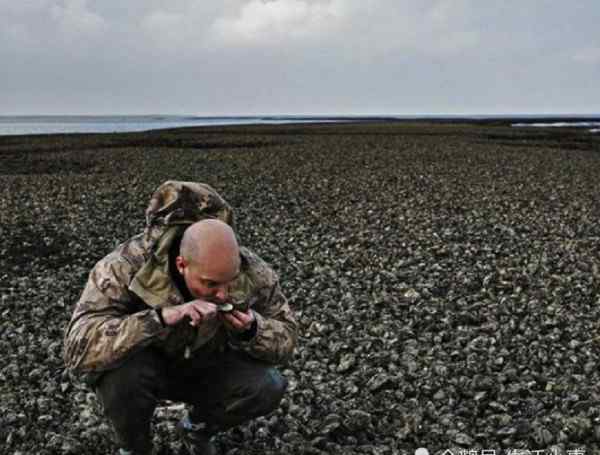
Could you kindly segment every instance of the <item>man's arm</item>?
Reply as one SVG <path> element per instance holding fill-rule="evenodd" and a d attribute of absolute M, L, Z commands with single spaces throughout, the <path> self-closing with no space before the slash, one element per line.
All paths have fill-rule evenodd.
<path fill-rule="evenodd" d="M 64 361 L 69 369 L 81 372 L 99 372 L 116 367 L 128 356 L 150 344 L 158 337 L 165 334 L 168 329 L 164 328 L 156 311 L 150 308 L 135 312 L 132 301 L 133 297 L 128 290 L 129 279 L 133 273 L 131 265 L 116 255 L 110 255 L 94 266 L 85 288 L 77 304 L 71 320 L 65 334 L 64 347 Z"/>
<path fill-rule="evenodd" d="M 246 352 L 256 358 L 274 364 L 281 364 L 289 360 L 293 353 L 297 339 L 297 323 L 287 300 L 281 291 L 279 282 L 275 281 L 272 286 L 260 290 L 263 296 L 251 310 L 256 321 L 256 334 L 249 340 L 245 340 L 242 334 L 232 334 L 230 342 L 233 346 Z"/>

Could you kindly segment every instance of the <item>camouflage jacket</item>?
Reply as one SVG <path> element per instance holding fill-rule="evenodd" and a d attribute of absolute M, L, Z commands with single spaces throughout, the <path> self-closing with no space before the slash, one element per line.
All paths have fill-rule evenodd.
<path fill-rule="evenodd" d="M 256 334 L 247 341 L 227 331 L 217 318 L 194 328 L 184 321 L 174 326 L 164 328 L 156 311 L 157 308 L 184 304 L 184 298 L 169 274 L 169 249 L 189 224 L 204 218 L 218 218 L 233 226 L 233 213 L 228 204 L 209 186 L 195 183 L 168 181 L 156 189 L 146 213 L 147 226 L 144 233 L 134 237 L 122 244 L 95 265 L 66 330 L 64 344 L 64 360 L 70 370 L 81 373 L 98 373 L 118 366 L 130 355 L 147 346 L 154 346 L 170 357 L 199 356 L 213 353 L 227 345 L 234 349 L 243 350 L 253 357 L 273 364 L 285 362 L 292 354 L 296 341 L 297 325 L 291 310 L 280 288 L 277 275 L 263 260 L 246 248 L 240 248 L 241 270 L 230 290 L 233 300 L 249 303 L 256 316 Z"/>

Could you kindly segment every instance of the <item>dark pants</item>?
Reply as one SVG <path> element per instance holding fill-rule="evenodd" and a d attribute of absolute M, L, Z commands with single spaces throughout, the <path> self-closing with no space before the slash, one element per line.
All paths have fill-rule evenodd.
<path fill-rule="evenodd" d="M 159 400 L 181 401 L 191 405 L 190 416 L 193 423 L 205 423 L 209 433 L 225 430 L 259 416 L 267 414 L 277 408 L 287 386 L 287 381 L 276 369 L 244 354 L 229 350 L 214 355 L 209 358 L 171 361 L 158 351 L 147 347 L 130 358 L 120 367 L 105 373 L 95 385 L 95 390 L 103 405 L 105 414 L 112 422 L 120 446 L 136 453 L 149 453 L 151 448 L 150 422 Z"/>

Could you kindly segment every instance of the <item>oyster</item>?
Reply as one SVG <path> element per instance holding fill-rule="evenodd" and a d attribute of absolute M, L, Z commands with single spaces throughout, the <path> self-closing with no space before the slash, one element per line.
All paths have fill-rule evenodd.
<path fill-rule="evenodd" d="M 234 310 L 234 306 L 230 303 L 223 303 L 225 304 L 219 305 L 217 306 L 217 310 L 220 312 L 226 313 L 230 312 Z"/>

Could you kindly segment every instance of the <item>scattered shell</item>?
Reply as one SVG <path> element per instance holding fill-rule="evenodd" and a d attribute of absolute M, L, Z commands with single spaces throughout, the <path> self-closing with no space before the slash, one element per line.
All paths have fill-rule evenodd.
<path fill-rule="evenodd" d="M 0 137 L 0 353 L 0 452 L 10 454 L 101 454 L 117 452 L 109 427 L 91 390 L 64 371 L 61 355 L 63 333 L 92 265 L 118 244 L 143 229 L 148 194 L 167 179 L 197 180 L 213 185 L 235 208 L 239 239 L 273 266 L 299 322 L 299 346 L 284 370 L 290 385 L 278 411 L 216 436 L 222 453 L 233 455 L 254 452 L 267 454 L 405 454 L 411 447 L 426 447 L 435 454 L 457 444 L 466 449 L 501 447 L 546 448 L 596 447 L 600 437 L 598 426 L 598 341 L 600 262 L 598 253 L 600 142 L 582 131 L 515 130 L 502 125 L 396 124 L 237 127 L 107 135 Z M 184 410 L 179 404 L 160 405 L 153 423 L 158 453 L 177 453 L 181 445 L 173 429 Z"/>

